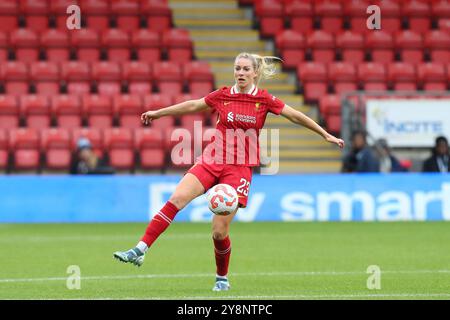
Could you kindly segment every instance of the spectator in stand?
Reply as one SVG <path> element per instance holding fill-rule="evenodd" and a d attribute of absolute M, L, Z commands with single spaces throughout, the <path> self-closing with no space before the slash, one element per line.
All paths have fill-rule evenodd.
<path fill-rule="evenodd" d="M 403 167 L 399 160 L 393 155 L 387 142 L 385 139 L 378 139 L 375 144 L 375 148 L 378 158 L 379 166 L 379 170 L 381 173 L 400 172 L 405 172 L 408 170 L 404 167 Z"/>
<path fill-rule="evenodd" d="M 432 156 L 425 160 L 423 164 L 423 172 L 437 172 L 446 173 L 450 172 L 450 157 L 448 141 L 445 136 L 438 136 L 435 141 L 435 145 L 432 151 Z"/>
<path fill-rule="evenodd" d="M 92 146 L 89 140 L 85 138 L 80 138 L 77 143 L 77 150 L 73 157 L 71 168 L 71 174 L 114 174 L 114 169 L 107 165 L 106 159 L 100 159 L 95 153 L 92 149 Z"/>
<path fill-rule="evenodd" d="M 348 173 L 354 172 L 358 173 L 369 172 L 379 172 L 379 163 L 377 159 L 374 155 L 370 147 L 366 141 L 366 136 L 365 132 L 361 131 L 357 131 L 352 134 L 352 148 L 349 154 L 344 157 L 341 172 Z"/>

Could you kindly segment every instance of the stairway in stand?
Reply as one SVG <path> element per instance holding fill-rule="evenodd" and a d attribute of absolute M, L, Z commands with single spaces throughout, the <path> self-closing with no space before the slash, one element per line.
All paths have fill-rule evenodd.
<path fill-rule="evenodd" d="M 217 0 L 213 1 L 199 0 L 168 0 L 172 9 L 174 22 L 177 27 L 189 30 L 194 43 L 194 54 L 197 59 L 208 61 L 212 68 L 215 78 L 215 84 L 216 88 L 233 85 L 233 64 L 235 56 L 242 51 L 264 55 L 274 55 L 274 46 L 272 41 L 260 40 L 258 30 L 252 28 L 253 9 L 245 8 L 240 8 L 237 0 Z M 283 117 L 269 114 L 267 118 L 265 128 L 270 129 L 279 129 L 279 140 L 277 144 L 279 148 L 280 164 L 279 173 L 321 172 L 339 172 L 342 154 L 338 148 L 324 141 L 320 136 L 305 128 L 295 125 Z M 263 81 L 259 87 L 267 90 L 289 105 L 317 120 L 317 109 L 303 104 L 303 97 L 297 93 L 296 76 L 294 72 L 281 72 L 274 79 Z M 269 134 L 268 144 L 269 154 L 271 146 Z M 266 145 L 261 140 L 261 146 Z"/>

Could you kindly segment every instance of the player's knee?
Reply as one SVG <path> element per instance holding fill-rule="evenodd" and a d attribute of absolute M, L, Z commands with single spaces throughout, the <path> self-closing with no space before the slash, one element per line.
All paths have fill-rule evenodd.
<path fill-rule="evenodd" d="M 226 224 L 222 223 L 216 223 L 218 224 L 213 224 L 212 233 L 212 235 L 213 239 L 217 240 L 221 240 L 225 239 L 228 234 L 228 228 Z"/>
<path fill-rule="evenodd" d="M 176 193 L 178 194 L 174 194 L 170 197 L 169 201 L 179 209 L 181 210 L 183 208 L 189 203 L 191 199 L 190 198 L 188 194 L 180 193 Z"/>

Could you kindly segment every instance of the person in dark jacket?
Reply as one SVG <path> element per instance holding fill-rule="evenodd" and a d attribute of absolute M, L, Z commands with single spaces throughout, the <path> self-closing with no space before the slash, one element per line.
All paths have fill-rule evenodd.
<path fill-rule="evenodd" d="M 114 174 L 114 169 L 108 165 L 106 159 L 102 159 L 98 157 L 92 149 L 91 143 L 88 139 L 84 138 L 80 138 L 77 142 L 77 150 L 73 157 L 72 161 L 71 170 L 71 174 Z"/>
<path fill-rule="evenodd" d="M 425 160 L 423 164 L 423 172 L 437 172 L 446 173 L 450 172 L 450 157 L 448 141 L 445 136 L 438 136 L 435 141 L 435 145 L 432 151 L 432 156 Z"/>
<path fill-rule="evenodd" d="M 378 158 L 380 172 L 384 173 L 397 172 L 405 172 L 408 170 L 401 165 L 400 161 L 393 155 L 387 142 L 385 139 L 378 139 L 375 144 L 375 147 Z"/>
<path fill-rule="evenodd" d="M 374 155 L 371 149 L 368 145 L 366 141 L 366 134 L 361 131 L 357 131 L 352 134 L 352 148 L 349 154 L 346 155 L 343 160 L 343 165 L 341 171 L 346 173 L 355 172 L 359 173 L 366 172 L 379 172 L 379 163 L 377 159 Z"/>

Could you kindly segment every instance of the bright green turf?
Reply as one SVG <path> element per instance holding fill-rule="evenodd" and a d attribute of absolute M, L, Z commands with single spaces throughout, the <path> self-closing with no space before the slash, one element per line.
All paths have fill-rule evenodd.
<path fill-rule="evenodd" d="M 450 224 L 443 222 L 405 222 L 401 223 L 232 223 L 231 236 L 233 246 L 230 270 L 231 291 L 218 293 L 211 292 L 214 281 L 215 267 L 209 224 L 174 223 L 147 254 L 145 264 L 140 268 L 118 262 L 111 257 L 115 250 L 125 250 L 135 245 L 147 224 L 0 224 L 0 299 L 37 299 L 146 298 L 179 299 L 183 298 L 288 299 L 450 299 Z M 67 290 L 66 285 L 67 269 L 68 265 L 78 265 L 81 269 L 81 290 Z M 365 271 L 369 265 L 378 265 L 382 270 L 380 290 L 369 290 L 366 286 L 368 275 Z M 9 281 L 5 279 L 35 279 L 32 281 Z M 138 278 L 146 275 L 166 275 L 158 277 Z M 104 277 L 91 279 L 82 277 Z M 51 281 L 44 278 L 58 278 Z"/>

